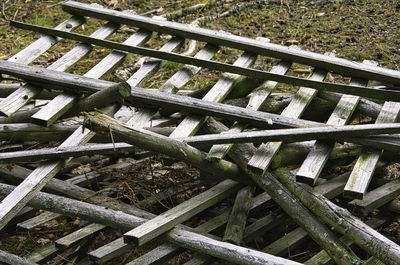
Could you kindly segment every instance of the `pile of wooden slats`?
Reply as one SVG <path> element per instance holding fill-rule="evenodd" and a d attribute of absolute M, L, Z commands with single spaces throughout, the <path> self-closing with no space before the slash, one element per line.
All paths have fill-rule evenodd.
<path fill-rule="evenodd" d="M 71 1 L 66 1 L 62 8 L 74 16 L 52 29 L 12 21 L 10 25 L 45 35 L 6 61 L 0 61 L 0 74 L 23 80 L 21 84 L 0 84 L 0 139 L 3 143 L 0 155 L 0 195 L 0 230 L 10 223 L 29 231 L 63 215 L 82 218 L 87 225 L 24 257 L 18 257 L 0 250 L 0 261 L 11 264 L 26 264 L 43 263 L 60 253 L 88 241 L 95 234 L 109 226 L 127 231 L 124 236 L 74 259 L 79 264 L 105 263 L 151 241 L 160 245 L 153 248 L 149 245 L 147 253 L 133 260 L 129 264 L 161 264 L 189 249 L 196 253 L 184 264 L 208 264 L 220 259 L 239 264 L 297 264 L 295 256 L 287 258 L 291 250 L 301 248 L 311 238 L 322 250 L 307 260 L 305 264 L 377 264 L 400 264 L 400 246 L 374 230 L 393 220 L 389 215 L 377 215 L 363 222 L 329 200 L 336 198 L 352 198 L 347 207 L 363 217 L 380 207 L 399 214 L 400 182 L 396 179 L 369 185 L 377 168 L 399 160 L 400 154 L 400 102 L 400 72 L 380 67 L 370 61 L 359 63 L 338 58 L 330 54 L 323 55 L 270 43 L 262 38 L 255 40 L 215 31 Z M 209 189 L 158 215 L 138 208 L 183 191 L 181 187 L 161 192 L 157 200 L 150 196 L 132 205 L 89 189 L 88 183 L 100 175 L 94 172 L 63 180 L 54 177 L 67 168 L 73 157 L 116 154 L 144 157 L 160 154 L 185 162 L 199 169 L 204 177 L 217 183 Z M 128 52 L 150 57 L 125 83 L 101 80 L 126 59 Z M 180 91 L 203 68 L 222 72 L 220 78 L 202 98 Z M 62 39 L 76 40 L 80 43 L 46 68 L 27 66 Z M 65 72 L 91 52 L 95 45 L 113 50 L 83 76 Z M 185 64 L 157 90 L 143 88 L 144 83 L 158 72 L 164 60 Z M 351 171 L 339 176 L 320 175 L 329 159 L 359 157 Z M 246 107 L 227 104 L 226 98 L 236 89 L 243 76 L 258 80 L 247 98 L 240 98 Z M 278 239 L 255 250 L 254 239 L 279 228 L 289 217 L 299 226 Z M 71 32 L 85 22 L 84 16 L 108 21 L 89 36 Z M 212 60 L 221 46 L 243 51 L 233 64 Z M 137 31 L 122 43 L 105 40 L 119 29 L 120 25 L 138 27 Z M 311 66 L 315 69 L 308 79 L 287 75 L 293 62 Z M 193 57 L 179 53 L 186 39 L 205 42 Z M 321 101 L 330 103 L 330 116 L 317 121 L 300 118 L 313 108 L 317 113 L 327 107 Z M 48 142 L 54 140 L 62 143 L 56 147 L 21 151 L 26 141 Z M 154 33 L 173 35 L 158 49 L 144 47 Z M 214 211 L 214 216 L 194 228 L 186 226 L 184 222 L 201 213 Z M 268 71 L 253 66 L 261 55 L 275 58 L 278 62 Z M 273 93 L 280 82 L 300 87 L 293 96 Z M 351 78 L 350 84 L 324 81 L 330 72 Z M 356 112 L 375 119 L 375 124 L 351 124 Z M 216 212 L 215 206 L 229 198 L 235 198 L 233 204 Z M 131 163 L 115 163 L 106 169 L 125 170 Z M 30 219 L 24 219 L 24 213 L 30 213 L 39 209 L 46 211 Z M 271 205 L 273 200 L 278 205 L 273 212 L 264 212 L 266 205 Z M 272 113 L 279 104 L 285 109 L 279 113 Z M 361 248 L 355 252 L 350 246 L 354 244 Z M 77 118 L 82 113 L 85 120 Z M 293 171 L 293 165 L 301 166 Z"/>

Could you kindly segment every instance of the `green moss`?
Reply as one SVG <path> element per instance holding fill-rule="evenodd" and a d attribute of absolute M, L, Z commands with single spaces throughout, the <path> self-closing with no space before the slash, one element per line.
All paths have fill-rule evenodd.
<path fill-rule="evenodd" d="M 47 16 L 38 16 L 34 18 L 33 18 L 30 23 L 36 25 L 41 26 L 45 26 L 47 27 L 52 26 L 52 20 L 53 22 L 52 18 L 51 18 Z"/>

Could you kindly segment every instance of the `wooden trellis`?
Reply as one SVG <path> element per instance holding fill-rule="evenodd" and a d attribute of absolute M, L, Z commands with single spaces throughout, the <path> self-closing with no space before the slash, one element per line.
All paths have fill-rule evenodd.
<path fill-rule="evenodd" d="M 12 263 L 40 263 L 109 226 L 127 230 L 123 237 L 89 252 L 78 264 L 103 263 L 151 240 L 160 239 L 165 242 L 128 264 L 146 264 L 161 263 L 188 249 L 197 252 L 187 264 L 206 264 L 218 259 L 244 264 L 299 264 L 294 261 L 278 257 L 287 255 L 287 249 L 294 248 L 311 237 L 323 250 L 308 260 L 305 264 L 360 264 L 361 260 L 348 246 L 354 243 L 371 256 L 368 263 L 378 259 L 387 264 L 400 264 L 400 247 L 374 230 L 389 221 L 386 217 L 372 218 L 365 224 L 328 200 L 341 195 L 354 199 L 349 204 L 364 215 L 384 205 L 398 214 L 400 207 L 396 198 L 400 193 L 400 181 L 394 180 L 372 190 L 367 189 L 382 156 L 389 161 L 398 161 L 400 148 L 399 132 L 400 94 L 400 72 L 380 67 L 369 61 L 358 63 L 335 57 L 329 54 L 323 55 L 270 43 L 262 38 L 255 40 L 187 25 L 136 15 L 67 0 L 62 8 L 74 16 L 52 29 L 12 21 L 11 25 L 41 33 L 45 35 L 6 61 L 0 61 L 0 74 L 19 78 L 27 83 L 19 85 L 1 84 L 0 91 L 6 97 L 0 101 L 0 140 L 22 142 L 29 139 L 63 141 L 58 147 L 33 150 L 13 151 L 14 145 L 5 146 L 8 152 L 0 153 L 0 177 L 8 183 L 22 182 L 16 187 L 1 182 L 0 229 L 25 211 L 42 208 L 46 212 L 17 224 L 19 228 L 31 230 L 62 215 L 79 217 L 92 223 L 23 258 L 0 252 L 0 261 Z M 155 152 L 189 163 L 220 182 L 211 188 L 159 215 L 145 211 L 137 206 L 151 202 L 151 196 L 133 206 L 99 194 L 85 186 L 90 179 L 98 178 L 98 174 L 93 173 L 64 180 L 54 178 L 73 157 L 98 154 L 106 155 L 116 153 L 148 156 Z M 203 68 L 221 71 L 221 77 L 201 99 L 180 91 Z M 118 83 L 101 79 L 123 62 L 129 52 L 150 57 L 126 82 Z M 82 42 L 45 69 L 28 65 L 58 42 L 62 38 Z M 256 237 L 278 227 L 288 215 L 300 226 L 261 250 L 254 250 L 249 243 Z M 319 177 L 329 157 L 359 156 L 351 173 L 320 181 Z M 114 50 L 82 76 L 64 72 L 91 52 L 94 44 Z M 261 80 L 248 97 L 245 108 L 223 103 L 243 76 Z M 140 87 L 162 67 L 163 60 L 183 63 L 183 67 L 155 91 Z M 235 203 L 194 229 L 182 223 L 236 194 Z M 280 104 L 273 92 L 279 82 L 301 87 L 288 102 L 280 114 L 265 112 L 274 104 Z M 300 118 L 317 99 L 333 102 L 334 107 L 325 123 Z M 85 22 L 84 17 L 106 20 L 105 24 L 89 36 L 71 32 Z M 232 65 L 212 59 L 222 46 L 233 48 L 243 52 Z M 137 27 L 137 31 L 122 43 L 107 40 L 122 24 Z M 308 79 L 287 75 L 293 61 L 311 66 L 315 69 Z M 179 52 L 186 39 L 206 42 L 194 56 L 183 55 Z M 143 47 L 153 33 L 173 35 L 158 49 Z M 347 125 L 356 111 L 377 119 L 374 125 Z M 279 60 L 269 71 L 252 67 L 259 56 L 267 56 Z M 101 107 L 101 112 L 85 113 L 85 123 L 67 124 L 59 120 L 93 110 Z M 350 84 L 324 81 L 330 71 L 352 78 Z M 275 200 L 282 210 L 260 217 L 260 208 Z M 28 109 L 22 107 L 46 94 L 49 99 L 44 106 Z M 111 143 L 87 144 L 97 134 L 106 134 Z M 123 104 L 136 107 L 123 122 L 114 119 L 122 116 Z M 175 116 L 181 118 L 176 127 L 163 128 L 168 136 L 161 135 L 157 129 L 176 123 Z M 33 171 L 18 164 L 26 161 L 37 162 Z M 302 164 L 298 170 L 290 171 L 283 166 Z M 130 164 L 118 163 L 108 168 L 127 168 Z M 195 136 L 203 126 L 210 134 Z M 213 234 L 214 230 L 224 226 L 225 234 Z M 45 187 L 58 195 L 40 192 Z M 340 239 L 329 227 L 346 236 Z M 375 103 L 372 99 L 387 100 L 382 105 Z M 210 147 L 207 151 L 196 149 L 198 145 Z M 307 183 L 314 188 L 309 189 L 297 182 Z M 166 190 L 160 197 L 173 195 Z M 161 113 L 164 118 L 154 118 Z M 261 194 L 255 187 L 262 188 Z"/>

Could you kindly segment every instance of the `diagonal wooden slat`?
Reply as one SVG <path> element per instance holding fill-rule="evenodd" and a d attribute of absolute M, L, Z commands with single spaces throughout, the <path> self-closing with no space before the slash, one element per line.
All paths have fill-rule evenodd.
<path fill-rule="evenodd" d="M 362 199 L 368 187 L 370 181 L 374 172 L 383 150 L 376 149 L 368 150 L 368 149 L 363 151 L 361 155 L 358 159 L 354 167 L 347 183 L 344 189 L 344 196 L 353 198 L 358 199 Z M 400 114 L 400 104 L 395 102 L 385 102 L 381 111 L 375 123 L 380 124 L 395 122 L 398 118 Z"/>
<path fill-rule="evenodd" d="M 238 191 L 241 185 L 236 182 L 230 180 L 226 180 L 214 186 L 210 189 L 174 207 L 141 225 L 130 231 L 124 234 L 124 241 L 127 243 L 132 243 L 140 246 L 166 232 L 182 222 L 187 220 L 196 214 L 219 202 L 229 196 Z"/>

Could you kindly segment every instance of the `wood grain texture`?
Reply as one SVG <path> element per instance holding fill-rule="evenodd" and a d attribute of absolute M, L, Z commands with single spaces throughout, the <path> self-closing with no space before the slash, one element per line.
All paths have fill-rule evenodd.
<path fill-rule="evenodd" d="M 356 163 L 354 167 L 347 183 L 344 189 L 344 196 L 353 198 L 358 199 L 362 199 L 367 189 L 378 162 L 383 151 L 378 149 L 373 150 L 366 150 L 361 154 Z M 380 124 L 388 123 L 396 121 L 400 114 L 400 104 L 393 102 L 385 102 L 379 115 L 375 123 Z"/>

